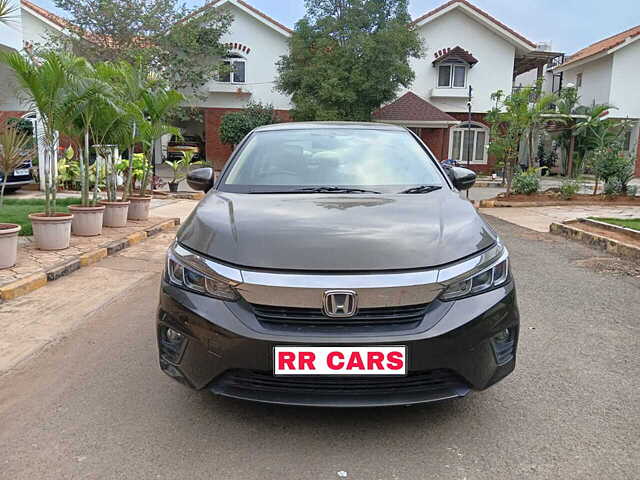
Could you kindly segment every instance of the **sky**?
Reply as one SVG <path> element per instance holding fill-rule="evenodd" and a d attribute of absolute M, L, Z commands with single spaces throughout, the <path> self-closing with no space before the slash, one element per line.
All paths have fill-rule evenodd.
<path fill-rule="evenodd" d="M 640 0 L 469 0 L 474 4 L 533 42 L 552 42 L 552 50 L 570 54 L 590 44 L 640 24 Z M 287 26 L 293 27 L 297 19 L 304 15 L 304 0 L 244 0 Z M 445 0 L 410 0 L 410 13 L 415 18 L 447 1 Z M 53 0 L 31 0 L 37 4 L 58 14 L 63 13 L 55 8 Z M 187 5 L 193 7 L 200 6 L 205 2 L 201 0 L 186 0 Z"/>

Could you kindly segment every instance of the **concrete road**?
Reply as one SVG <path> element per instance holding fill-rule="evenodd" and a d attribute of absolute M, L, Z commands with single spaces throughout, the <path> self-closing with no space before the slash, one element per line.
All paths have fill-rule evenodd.
<path fill-rule="evenodd" d="M 640 478 L 640 279 L 623 272 L 635 267 L 566 240 L 526 230 L 498 220 L 491 220 L 511 249 L 523 322 L 517 371 L 500 384 L 462 400 L 424 407 L 354 410 L 285 408 L 232 401 L 185 389 L 162 374 L 157 367 L 154 333 L 154 315 L 161 251 L 169 237 L 147 241 L 147 252 L 129 249 L 134 265 L 117 256 L 95 266 L 123 277 L 135 270 L 136 281 L 91 311 L 60 340 L 0 379 L 0 479 L 21 479 L 341 479 L 635 479 Z M 71 299 L 82 288 L 101 288 L 100 277 L 90 267 L 54 284 L 67 288 Z M 18 322 L 30 305 L 45 305 L 49 286 L 28 296 L 26 304 L 6 304 Z M 88 307 L 59 301 L 56 309 L 61 317 Z M 91 275 L 94 283 L 81 285 L 84 275 Z"/>

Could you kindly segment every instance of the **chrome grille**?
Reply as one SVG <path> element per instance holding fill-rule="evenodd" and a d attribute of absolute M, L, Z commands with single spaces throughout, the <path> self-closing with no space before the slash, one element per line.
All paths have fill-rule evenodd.
<path fill-rule="evenodd" d="M 344 326 L 348 327 L 359 326 L 398 325 L 417 323 L 422 320 L 426 312 L 428 304 L 374 308 L 362 308 L 353 316 L 345 318 L 328 317 L 323 313 L 322 309 L 268 306 L 264 305 L 252 305 L 255 316 L 263 324 L 267 326 L 304 326 L 311 327 Z"/>

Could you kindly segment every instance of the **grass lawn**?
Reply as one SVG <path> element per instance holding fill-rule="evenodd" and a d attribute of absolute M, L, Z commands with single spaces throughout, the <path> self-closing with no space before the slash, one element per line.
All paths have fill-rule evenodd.
<path fill-rule="evenodd" d="M 44 212 L 45 199 L 14 199 L 5 197 L 3 206 L 0 209 L 0 223 L 12 223 L 21 225 L 22 227 L 20 234 L 27 236 L 32 235 L 32 227 L 28 215 L 32 213 Z M 67 206 L 80 203 L 80 198 L 58 198 L 56 204 L 56 211 L 61 212 L 68 212 Z"/>
<path fill-rule="evenodd" d="M 640 218 L 627 219 L 605 218 L 599 218 L 593 217 L 594 220 L 596 220 L 607 223 L 632 229 L 640 231 Z"/>

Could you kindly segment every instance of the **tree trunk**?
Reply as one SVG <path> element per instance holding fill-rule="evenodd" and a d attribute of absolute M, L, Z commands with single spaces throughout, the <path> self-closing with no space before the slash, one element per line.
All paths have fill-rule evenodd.
<path fill-rule="evenodd" d="M 133 158 L 135 147 L 136 126 L 136 122 L 133 122 L 132 129 L 132 144 L 129 148 L 129 158 L 126 183 L 123 194 L 122 200 L 126 201 L 131 193 L 132 187 Z"/>
<path fill-rule="evenodd" d="M 571 178 L 573 175 L 573 159 L 575 143 L 575 136 L 572 135 L 570 139 L 570 143 L 568 156 L 567 163 L 567 176 Z"/>
<path fill-rule="evenodd" d="M 3 204 L 5 188 L 7 181 L 8 177 L 8 173 L 5 173 L 4 176 L 2 186 L 0 193 L 0 209 L 3 205 Z"/>

